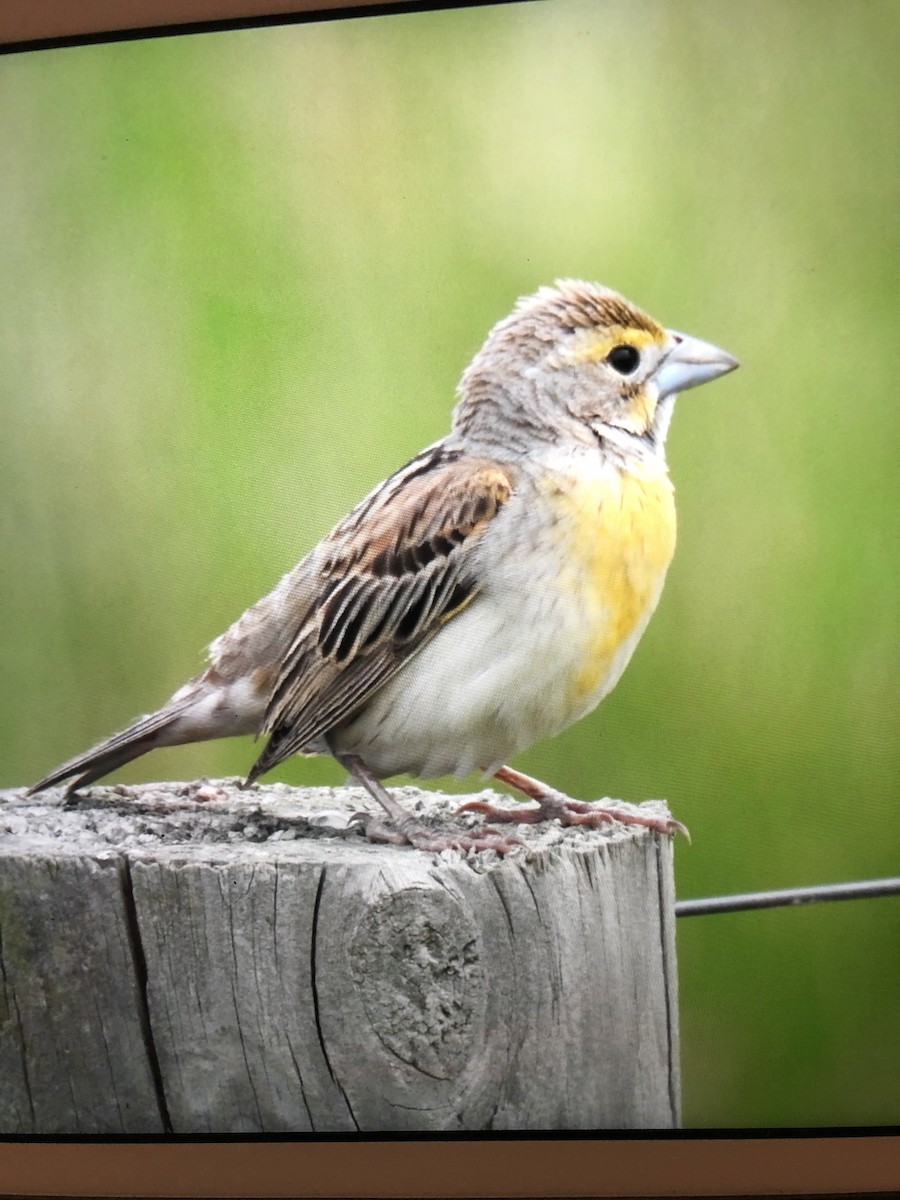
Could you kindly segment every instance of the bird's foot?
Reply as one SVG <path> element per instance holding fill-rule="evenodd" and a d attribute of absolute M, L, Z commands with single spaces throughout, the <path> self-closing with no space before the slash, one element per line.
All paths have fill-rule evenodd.
<path fill-rule="evenodd" d="M 506 807 L 479 800 L 471 801 L 461 806 L 458 812 L 475 811 L 486 817 L 489 821 L 535 824 L 548 820 L 558 819 L 563 825 L 598 828 L 613 822 L 640 826 L 668 834 L 683 833 L 690 843 L 690 834 L 686 827 L 669 815 L 651 814 L 639 807 L 622 802 L 605 804 L 575 800 L 531 777 L 506 766 L 495 772 L 495 778 L 514 787 L 535 801 L 535 805 Z"/>
<path fill-rule="evenodd" d="M 499 854 L 507 854 L 523 845 L 522 840 L 486 826 L 462 835 L 441 834 L 428 828 L 408 813 L 393 827 L 367 812 L 357 812 L 351 819 L 351 824 L 360 828 L 366 838 L 372 841 L 398 845 L 410 845 L 422 851 L 436 853 L 449 849 L 462 852 L 492 850 Z"/>
<path fill-rule="evenodd" d="M 481 828 L 464 835 L 444 835 L 428 828 L 414 816 L 405 810 L 369 769 L 360 756 L 338 751 L 332 747 L 332 753 L 380 804 L 391 821 L 389 825 L 365 812 L 355 814 L 350 823 L 360 826 L 365 836 L 371 840 L 397 845 L 409 844 L 422 851 L 438 853 L 448 848 L 462 852 L 492 850 L 500 854 L 509 853 L 522 844 L 519 839 L 488 828 Z"/>
<path fill-rule="evenodd" d="M 672 817 L 646 813 L 638 808 L 621 803 L 604 805 L 597 802 L 588 803 L 570 798 L 559 792 L 549 792 L 532 805 L 517 804 L 509 808 L 484 801 L 476 800 L 467 802 L 458 809 L 456 813 L 477 812 L 490 821 L 533 824 L 557 818 L 563 825 L 597 828 L 616 821 L 625 824 L 637 825 L 668 834 L 680 832 L 690 838 L 687 828 Z"/>

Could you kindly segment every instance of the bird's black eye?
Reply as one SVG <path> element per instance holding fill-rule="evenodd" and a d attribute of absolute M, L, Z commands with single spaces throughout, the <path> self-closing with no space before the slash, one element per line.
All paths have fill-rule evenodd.
<path fill-rule="evenodd" d="M 607 356 L 606 361 L 619 373 L 623 375 L 629 375 L 636 369 L 640 361 L 639 351 L 633 346 L 629 344 L 619 344 L 612 349 Z"/>

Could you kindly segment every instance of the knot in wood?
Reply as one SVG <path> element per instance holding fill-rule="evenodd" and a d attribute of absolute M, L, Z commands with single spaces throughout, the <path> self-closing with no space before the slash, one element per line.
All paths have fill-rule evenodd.
<path fill-rule="evenodd" d="M 379 1041 L 392 1055 L 434 1079 L 453 1079 L 470 1059 L 476 1032 L 483 1028 L 486 996 L 486 982 L 478 933 L 465 907 L 446 890 L 415 887 L 381 897 L 367 912 L 350 945 L 351 974 L 361 993 L 368 1020 Z"/>

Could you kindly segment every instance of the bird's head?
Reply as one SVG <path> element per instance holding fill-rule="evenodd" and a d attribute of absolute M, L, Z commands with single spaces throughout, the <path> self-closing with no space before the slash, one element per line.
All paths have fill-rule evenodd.
<path fill-rule="evenodd" d="M 519 301 L 512 314 L 496 325 L 462 377 L 453 424 L 458 433 L 479 439 L 495 431 L 495 443 L 508 436 L 519 450 L 528 442 L 549 443 L 565 435 L 596 445 L 597 439 L 626 453 L 661 453 L 677 394 L 737 368 L 736 359 L 707 342 L 667 329 L 617 293 L 600 285 L 565 279 Z"/>

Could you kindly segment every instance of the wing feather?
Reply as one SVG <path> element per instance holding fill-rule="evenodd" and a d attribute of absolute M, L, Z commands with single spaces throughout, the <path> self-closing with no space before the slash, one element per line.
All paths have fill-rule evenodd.
<path fill-rule="evenodd" d="M 484 458 L 474 459 L 439 442 L 381 485 L 342 521 L 317 550 L 320 595 L 289 646 L 268 707 L 263 730 L 271 736 L 250 774 L 251 780 L 292 754 L 314 748 L 328 732 L 354 712 L 477 594 L 479 587 L 474 552 L 484 532 L 511 495 L 516 481 L 511 467 Z"/>

